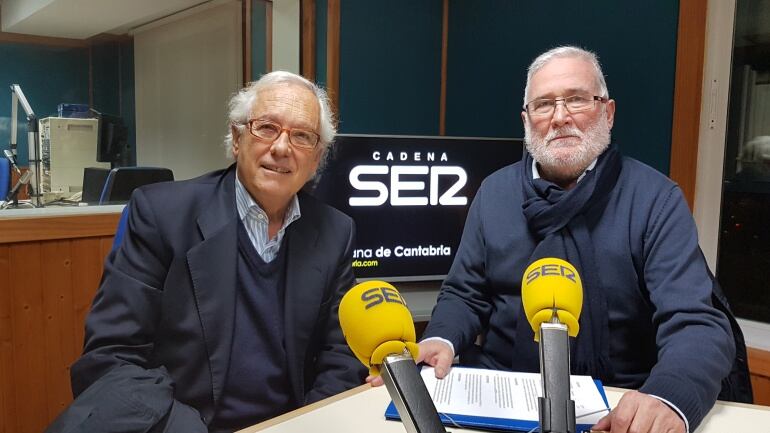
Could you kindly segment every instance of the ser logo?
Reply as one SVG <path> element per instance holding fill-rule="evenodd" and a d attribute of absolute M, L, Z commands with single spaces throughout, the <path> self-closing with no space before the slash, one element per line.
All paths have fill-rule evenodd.
<path fill-rule="evenodd" d="M 534 269 L 526 275 L 526 284 L 531 284 L 535 280 L 541 276 L 562 276 L 576 283 L 576 276 L 574 271 L 568 267 L 562 265 L 552 264 L 546 264 Z"/>
<path fill-rule="evenodd" d="M 361 299 L 365 304 L 365 310 L 384 302 L 405 305 L 405 303 L 398 292 L 391 288 L 383 287 L 369 289 L 362 293 Z"/>
<path fill-rule="evenodd" d="M 468 204 L 468 197 L 457 195 L 467 183 L 467 173 L 462 167 L 450 165 L 385 165 L 365 164 L 353 167 L 349 174 L 349 183 L 356 191 L 369 192 L 368 196 L 351 196 L 348 202 L 350 206 L 380 206 L 389 200 L 391 206 L 421 206 L 434 205 L 451 206 L 456 205 L 463 206 Z M 448 162 L 447 152 L 438 153 L 432 152 L 385 152 L 373 151 L 371 157 L 372 161 L 382 161 L 386 164 L 397 161 L 432 162 L 437 160 L 441 162 Z M 446 189 L 447 181 L 453 180 L 453 184 Z M 440 193 L 439 189 L 441 185 L 445 186 L 445 190 Z M 372 191 L 378 194 L 371 197 Z M 427 181 L 427 197 L 425 194 Z"/>

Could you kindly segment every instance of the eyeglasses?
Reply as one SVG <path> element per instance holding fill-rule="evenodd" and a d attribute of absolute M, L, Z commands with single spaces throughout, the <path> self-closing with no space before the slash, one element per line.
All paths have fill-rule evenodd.
<path fill-rule="evenodd" d="M 530 116 L 541 117 L 552 116 L 559 101 L 563 103 L 566 110 L 571 114 L 587 111 L 595 107 L 596 101 L 603 103 L 607 102 L 608 98 L 598 96 L 577 95 L 548 99 L 536 99 L 526 104 L 523 108 Z"/>
<path fill-rule="evenodd" d="M 271 144 L 280 137 L 285 130 L 288 134 L 289 140 L 293 146 L 304 149 L 314 149 L 319 142 L 320 136 L 314 131 L 298 128 L 284 128 L 279 124 L 268 120 L 252 119 L 245 124 L 252 135 L 268 142 Z"/>

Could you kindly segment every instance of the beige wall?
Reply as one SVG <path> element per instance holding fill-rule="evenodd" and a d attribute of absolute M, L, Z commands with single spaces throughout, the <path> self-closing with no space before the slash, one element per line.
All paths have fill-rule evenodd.
<path fill-rule="evenodd" d="M 227 131 L 227 102 L 231 94 L 240 88 L 242 83 L 242 68 L 241 5 L 237 1 L 223 4 L 192 13 L 185 13 L 169 22 L 146 26 L 134 33 L 137 146 L 137 165 L 168 167 L 173 170 L 176 179 L 187 179 L 228 165 L 222 145 L 223 137 Z"/>

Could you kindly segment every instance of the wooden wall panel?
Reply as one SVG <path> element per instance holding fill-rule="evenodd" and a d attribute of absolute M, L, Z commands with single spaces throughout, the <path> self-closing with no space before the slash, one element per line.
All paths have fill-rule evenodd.
<path fill-rule="evenodd" d="M 0 275 L 11 275 L 10 279 L 2 279 L 0 283 L 0 433 L 37 433 L 43 431 L 58 414 L 72 401 L 69 374 L 69 368 L 82 351 L 85 318 L 100 280 L 104 259 L 111 249 L 114 227 L 102 224 L 97 231 L 84 232 L 82 223 L 70 224 L 72 238 L 67 240 L 57 228 L 34 230 L 38 233 L 56 230 L 55 236 L 40 240 L 12 242 L 0 240 Z M 8 221 L 0 221 L 0 228 L 7 226 Z M 81 216 L 87 220 L 94 216 Z M 23 231 L 30 228 L 18 227 Z"/>
<path fill-rule="evenodd" d="M 73 256 L 81 259 L 73 262 L 73 284 L 74 342 L 77 354 L 82 352 L 84 337 L 84 326 L 85 320 L 92 303 L 95 291 L 100 281 L 104 258 L 101 254 L 100 238 L 85 238 L 71 241 Z"/>
<path fill-rule="evenodd" d="M 694 208 L 695 183 L 696 178 L 700 117 L 706 26 L 707 2 L 703 0 L 679 0 L 679 24 L 678 28 L 673 119 L 670 166 L 670 178 L 679 184 L 691 210 Z"/>
<path fill-rule="evenodd" d="M 327 0 L 327 52 L 326 63 L 327 67 L 326 76 L 326 89 L 332 105 L 332 111 L 339 114 L 340 113 L 339 98 L 339 91 L 340 85 L 339 81 L 340 67 L 340 0 Z"/>
<path fill-rule="evenodd" d="M 5 43 L 31 44 L 42 45 L 49 47 L 87 48 L 90 45 L 88 40 L 64 38 L 40 36 L 6 32 L 0 32 L 0 42 Z"/>
<path fill-rule="evenodd" d="M 242 2 L 242 60 L 243 70 L 242 83 L 244 86 L 252 80 L 252 0 L 247 0 Z"/>
<path fill-rule="evenodd" d="M 770 406 L 770 378 L 756 375 L 752 374 L 751 379 L 754 397 L 754 403 L 759 405 Z"/>
<path fill-rule="evenodd" d="M 752 348 L 748 348 L 748 357 L 755 404 L 770 406 L 770 352 Z"/>
<path fill-rule="evenodd" d="M 73 329 L 71 263 L 70 240 L 45 242 L 41 246 L 41 255 L 45 270 L 42 274 L 42 286 L 46 293 L 43 297 L 43 307 L 45 338 L 45 346 L 47 350 L 45 376 L 45 380 L 47 400 L 46 405 L 48 419 L 53 419 L 64 409 L 71 399 L 71 392 L 68 378 L 69 364 L 75 355 L 73 349 L 73 334 L 67 330 Z"/>
<path fill-rule="evenodd" d="M 42 431 L 46 428 L 45 361 L 46 353 L 42 305 L 43 293 L 41 269 L 41 243 L 29 242 L 16 245 L 11 250 L 10 262 L 12 273 L 15 277 L 10 287 L 12 295 L 11 310 L 13 324 L 14 370 L 13 381 L 15 392 L 15 398 L 19 404 L 15 414 L 17 429 L 24 427 L 34 431 Z"/>
<path fill-rule="evenodd" d="M 316 82 L 316 4 L 315 0 L 301 0 L 301 59 L 300 66 L 302 75 L 309 80 Z"/>
<path fill-rule="evenodd" d="M 0 219 L 0 244 L 56 239 L 68 239 L 84 237 L 113 236 L 120 217 L 120 211 L 116 213 L 110 213 L 86 215 L 74 215 L 47 217 L 18 218 Z"/>
<path fill-rule="evenodd" d="M 16 401 L 10 396 L 9 391 L 13 378 L 13 371 L 11 367 L 13 363 L 13 347 L 11 313 L 11 295 L 10 290 L 6 290 L 4 285 L 0 287 L 4 287 L 0 291 L 0 433 L 11 433 L 10 421 L 16 412 Z M 0 245 L 0 275 L 6 276 L 10 275 L 10 248 L 6 245 Z M 5 277 L 2 281 L 9 281 Z"/>

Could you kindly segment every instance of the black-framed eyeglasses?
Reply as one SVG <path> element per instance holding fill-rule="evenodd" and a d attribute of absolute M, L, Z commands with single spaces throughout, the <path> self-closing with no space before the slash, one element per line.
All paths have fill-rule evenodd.
<path fill-rule="evenodd" d="M 543 117 L 550 116 L 554 113 L 556 106 L 559 102 L 563 103 L 566 110 L 571 114 L 587 111 L 594 108 L 597 101 L 601 103 L 606 103 L 609 99 L 601 96 L 576 95 L 547 99 L 546 98 L 533 100 L 526 104 L 523 108 L 530 116 Z"/>
<path fill-rule="evenodd" d="M 290 142 L 293 146 L 304 149 L 314 149 L 318 144 L 320 140 L 320 136 L 315 132 L 310 130 L 299 128 L 284 128 L 279 124 L 272 121 L 260 119 L 249 119 L 246 124 L 247 128 L 252 135 L 258 138 L 266 141 L 270 144 L 277 140 L 284 131 L 287 132 Z"/>

